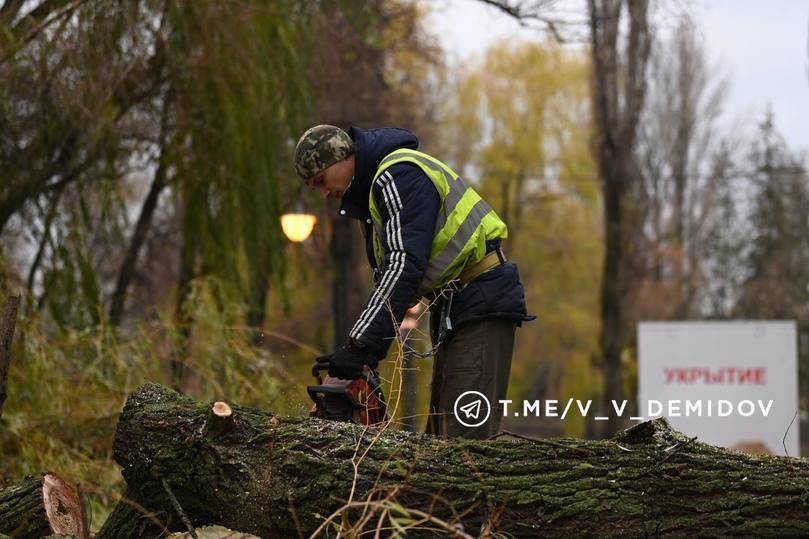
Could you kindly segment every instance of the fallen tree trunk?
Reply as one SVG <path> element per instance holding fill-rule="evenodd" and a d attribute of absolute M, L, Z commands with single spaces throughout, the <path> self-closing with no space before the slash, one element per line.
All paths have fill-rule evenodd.
<path fill-rule="evenodd" d="M 75 535 L 81 537 L 87 537 L 87 531 L 83 523 L 83 514 L 80 500 L 73 489 L 59 477 L 49 472 L 38 476 L 25 478 L 0 490 L 0 535 L 4 534 L 17 538 L 40 538 L 54 534 Z"/>
<path fill-rule="evenodd" d="M 271 413 L 230 404 L 228 417 L 217 416 L 210 404 L 199 403 L 161 386 L 147 383 L 129 397 L 119 420 L 113 449 L 131 495 L 172 531 L 214 523 L 263 537 L 307 536 L 317 530 L 325 518 L 346 504 L 347 524 L 369 529 L 384 525 L 419 526 L 413 536 L 424 536 L 427 528 L 450 530 L 457 536 L 478 535 L 482 527 L 523 537 L 566 534 L 633 535 L 704 533 L 710 535 L 809 535 L 809 460 L 769 456 L 755 457 L 710 446 L 674 432 L 664 418 L 642 423 L 609 440 L 587 441 L 574 439 L 477 441 L 451 440 L 390 430 L 383 433 L 353 425 L 305 418 L 274 417 Z M 119 505 L 98 537 L 135 537 L 128 523 L 136 512 L 131 504 Z M 160 535 L 161 529 L 145 524 L 138 529 L 139 536 Z"/>

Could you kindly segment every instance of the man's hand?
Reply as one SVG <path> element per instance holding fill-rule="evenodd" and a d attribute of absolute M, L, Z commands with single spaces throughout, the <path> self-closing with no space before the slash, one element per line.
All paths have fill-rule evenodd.
<path fill-rule="evenodd" d="M 328 375 L 334 377 L 351 380 L 362 377 L 363 366 L 367 365 L 372 369 L 376 369 L 378 364 L 378 360 L 375 354 L 368 348 L 361 348 L 352 342 L 349 342 L 341 347 L 331 354 L 317 358 L 318 362 L 329 362 Z"/>

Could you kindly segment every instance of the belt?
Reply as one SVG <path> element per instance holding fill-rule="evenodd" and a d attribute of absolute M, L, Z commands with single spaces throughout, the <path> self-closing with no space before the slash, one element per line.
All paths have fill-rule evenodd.
<path fill-rule="evenodd" d="M 456 291 L 465 286 L 480 275 L 500 265 L 504 264 L 508 261 L 500 248 L 498 239 L 491 242 L 487 242 L 487 254 L 478 262 L 472 266 L 464 270 L 455 280 L 449 283 L 455 283 L 460 286 L 453 289 Z M 436 289 L 425 294 L 424 298 L 431 302 L 443 295 L 442 290 Z"/>
<path fill-rule="evenodd" d="M 486 256 L 474 265 L 466 269 L 459 275 L 458 279 L 463 287 L 480 275 L 494 268 L 506 263 L 507 260 L 499 246 L 492 251 L 486 254 Z"/>
<path fill-rule="evenodd" d="M 460 287 L 451 287 L 447 294 L 434 292 L 427 296 L 433 302 L 430 306 L 431 318 L 438 314 L 437 339 L 431 351 L 422 357 L 432 356 L 444 342 L 448 335 L 453 329 L 452 322 L 450 318 L 454 294 L 480 275 L 505 263 L 507 260 L 499 246 L 499 240 L 490 244 L 487 242 L 488 251 L 484 258 L 462 272 L 454 282 L 459 283 Z"/>

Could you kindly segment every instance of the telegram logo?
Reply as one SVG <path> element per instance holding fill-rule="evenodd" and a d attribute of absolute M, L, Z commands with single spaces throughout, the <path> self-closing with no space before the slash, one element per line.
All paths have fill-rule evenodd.
<path fill-rule="evenodd" d="M 459 423 L 467 427 L 478 427 L 485 423 L 489 418 L 491 411 L 491 406 L 486 396 L 479 392 L 470 390 L 463 393 L 457 398 L 454 404 L 454 414 Z"/>

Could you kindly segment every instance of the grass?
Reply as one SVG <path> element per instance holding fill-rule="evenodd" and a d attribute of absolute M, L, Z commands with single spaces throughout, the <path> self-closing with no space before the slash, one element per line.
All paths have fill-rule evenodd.
<path fill-rule="evenodd" d="M 237 324 L 240 313 L 214 300 L 211 287 L 201 282 L 188 302 L 188 313 L 195 322 L 184 330 L 170 320 L 158 318 L 124 330 L 103 325 L 79 328 L 59 328 L 29 302 L 21 307 L 17 322 L 7 389 L 8 396 L 0 425 L 0 484 L 31 474 L 50 471 L 79 487 L 88 505 L 92 529 L 98 529 L 123 492 L 120 469 L 113 459 L 112 447 L 117 417 L 128 394 L 147 380 L 172 386 L 171 366 L 178 348 L 184 351 L 182 391 L 199 400 L 229 399 L 245 405 L 264 407 L 278 398 L 288 376 L 282 363 L 265 348 L 253 345 L 254 330 Z"/>

